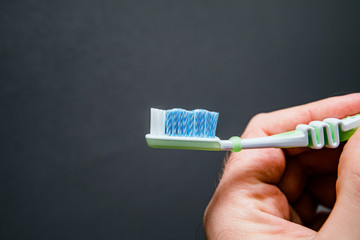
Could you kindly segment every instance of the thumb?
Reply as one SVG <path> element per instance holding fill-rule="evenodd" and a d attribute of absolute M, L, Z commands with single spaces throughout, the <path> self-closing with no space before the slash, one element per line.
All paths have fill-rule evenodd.
<path fill-rule="evenodd" d="M 337 199 L 332 212 L 326 222 L 320 230 L 316 239 L 360 239 L 360 128 L 349 140 L 345 146 L 339 161 L 338 173 L 338 177 L 336 185 L 336 195 Z"/>

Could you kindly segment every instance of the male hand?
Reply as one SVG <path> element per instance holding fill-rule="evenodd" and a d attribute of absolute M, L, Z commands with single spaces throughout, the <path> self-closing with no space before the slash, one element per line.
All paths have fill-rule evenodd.
<path fill-rule="evenodd" d="M 204 228 L 208 240 L 253 239 L 324 239 L 328 240 L 337 239 L 360 239 L 360 128 L 346 144 L 334 149 L 312 150 L 308 148 L 280 149 L 271 148 L 267 149 L 252 149 L 230 154 L 226 162 L 221 180 L 206 210 L 204 217 Z M 360 93 L 343 96 L 335 97 L 300 106 L 255 116 L 250 122 L 244 132 L 242 138 L 262 137 L 293 130 L 300 123 L 308 123 L 314 120 L 322 120 L 329 117 L 343 118 L 360 112 Z M 316 207 L 320 204 L 332 209 L 329 217 L 322 214 L 317 214 Z"/>

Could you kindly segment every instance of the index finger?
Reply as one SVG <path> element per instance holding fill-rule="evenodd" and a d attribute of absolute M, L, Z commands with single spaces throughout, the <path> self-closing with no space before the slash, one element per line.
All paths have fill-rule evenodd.
<path fill-rule="evenodd" d="M 356 114 L 360 112 L 360 93 L 347 94 L 349 95 L 332 97 L 298 106 L 257 115 L 249 124 L 245 130 L 243 136 L 250 137 L 256 137 L 258 134 L 263 136 L 266 135 L 272 135 L 288 131 L 294 130 L 298 124 L 307 124 L 312 121 L 317 120 L 322 120 L 329 117 L 338 118 L 343 118 L 347 116 Z"/>

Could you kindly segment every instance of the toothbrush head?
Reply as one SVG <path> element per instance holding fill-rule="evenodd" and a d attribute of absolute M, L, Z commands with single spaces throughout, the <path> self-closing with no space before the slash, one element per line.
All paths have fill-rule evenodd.
<path fill-rule="evenodd" d="M 159 148 L 184 149 L 205 150 L 225 150 L 223 144 L 220 139 L 215 136 L 219 113 L 209 111 L 202 109 L 198 109 L 190 111 L 179 108 L 177 108 L 166 110 L 151 108 L 151 113 L 150 134 L 145 135 L 147 143 L 150 147 Z"/>
<path fill-rule="evenodd" d="M 176 108 L 168 110 L 163 110 L 159 109 L 151 108 L 151 118 L 150 133 L 156 135 L 163 135 L 179 137 L 187 137 L 210 138 L 215 138 L 215 134 L 218 120 L 219 113 L 215 112 L 208 111 L 203 109 L 198 109 L 190 111 L 185 110 L 180 108 Z"/>

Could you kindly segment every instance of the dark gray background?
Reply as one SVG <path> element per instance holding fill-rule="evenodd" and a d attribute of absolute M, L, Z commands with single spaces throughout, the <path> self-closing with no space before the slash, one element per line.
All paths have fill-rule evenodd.
<path fill-rule="evenodd" d="M 254 114 L 300 104 L 326 97 L 360 90 L 360 1 L 189 1 L 105 1 L 59 1 L 1 0 L 0 5 L 0 109 L 1 113 L 0 200 L 0 239 L 195 239 L 205 208 L 213 193 L 218 171 L 222 164 L 223 153 L 148 149 L 143 136 L 149 131 L 149 107 L 165 108 L 180 107 L 190 109 L 203 108 L 220 112 L 217 136 L 226 138 L 240 133 Z"/>

